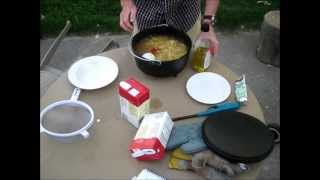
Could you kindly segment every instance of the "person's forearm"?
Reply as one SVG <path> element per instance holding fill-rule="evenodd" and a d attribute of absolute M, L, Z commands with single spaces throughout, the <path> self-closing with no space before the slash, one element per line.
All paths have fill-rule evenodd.
<path fill-rule="evenodd" d="M 120 0 L 120 3 L 122 7 L 128 3 L 132 3 L 134 1 L 132 0 Z"/>
<path fill-rule="evenodd" d="M 215 15 L 217 11 L 219 4 L 219 0 L 206 0 L 205 5 L 205 11 L 204 15 Z"/>

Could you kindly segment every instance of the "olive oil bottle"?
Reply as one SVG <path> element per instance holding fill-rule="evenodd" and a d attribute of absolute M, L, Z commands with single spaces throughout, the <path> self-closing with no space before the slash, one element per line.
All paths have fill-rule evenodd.
<path fill-rule="evenodd" d="M 194 70 L 197 72 L 204 72 L 209 66 L 211 62 L 211 58 L 212 58 L 211 54 L 209 50 L 209 41 L 205 39 L 201 39 L 201 38 L 197 40 L 195 44 L 195 50 L 192 57 L 191 62 L 193 70 Z M 209 31 L 209 28 L 202 28 L 202 31 L 207 32 Z"/>

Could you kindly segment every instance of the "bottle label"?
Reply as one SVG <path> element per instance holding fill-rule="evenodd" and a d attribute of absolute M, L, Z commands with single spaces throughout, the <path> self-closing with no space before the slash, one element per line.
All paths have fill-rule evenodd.
<path fill-rule="evenodd" d="M 247 90 L 246 86 L 245 75 L 243 75 L 240 79 L 235 82 L 235 92 L 236 98 L 238 102 L 242 103 L 247 101 Z"/>
<path fill-rule="evenodd" d="M 207 52 L 204 60 L 204 69 L 207 69 L 209 67 L 211 60 L 211 54 L 208 50 Z"/>

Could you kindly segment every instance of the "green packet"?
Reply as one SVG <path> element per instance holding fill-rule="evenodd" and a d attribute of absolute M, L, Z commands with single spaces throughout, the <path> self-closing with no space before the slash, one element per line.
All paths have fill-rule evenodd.
<path fill-rule="evenodd" d="M 239 80 L 236 80 L 235 83 L 235 90 L 236 100 L 241 103 L 243 103 L 247 102 L 247 91 L 245 79 L 245 75 L 242 75 Z"/>

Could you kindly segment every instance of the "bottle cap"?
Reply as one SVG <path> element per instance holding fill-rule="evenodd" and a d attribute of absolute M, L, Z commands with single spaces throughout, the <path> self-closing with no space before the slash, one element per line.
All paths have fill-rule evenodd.
<path fill-rule="evenodd" d="M 202 23 L 201 26 L 201 31 L 204 32 L 208 32 L 209 30 L 209 23 Z"/>

